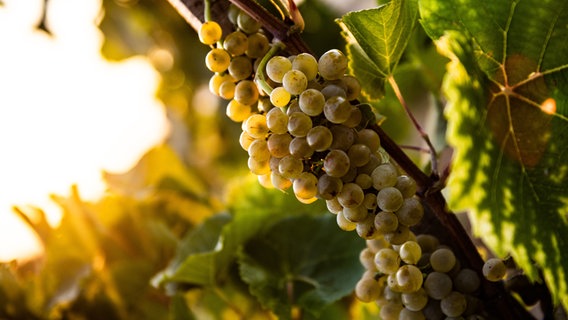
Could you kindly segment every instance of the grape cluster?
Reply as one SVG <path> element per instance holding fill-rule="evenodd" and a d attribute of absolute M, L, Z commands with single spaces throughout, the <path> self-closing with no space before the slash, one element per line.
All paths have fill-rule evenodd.
<path fill-rule="evenodd" d="M 461 268 L 460 264 L 452 250 L 446 246 L 440 244 L 435 236 L 424 234 L 415 236 L 411 232 L 410 239 L 400 245 L 392 245 L 383 238 L 367 240 L 367 247 L 360 253 L 360 261 L 367 270 L 356 286 L 355 293 L 360 300 L 367 302 L 375 301 L 380 307 L 381 318 L 385 320 L 397 319 L 484 319 L 481 300 L 476 297 L 480 287 L 481 279 L 477 272 L 468 268 Z"/>

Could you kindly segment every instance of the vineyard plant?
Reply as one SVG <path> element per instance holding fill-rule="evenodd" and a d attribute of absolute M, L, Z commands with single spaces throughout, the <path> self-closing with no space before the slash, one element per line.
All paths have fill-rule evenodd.
<path fill-rule="evenodd" d="M 561 0 L 382 0 L 365 9 L 337 13 L 320 1 L 246 0 L 104 0 L 100 27 L 106 37 L 101 51 L 109 59 L 117 60 L 146 53 L 163 78 L 159 93 L 174 127 L 170 140 L 148 151 L 133 169 L 124 173 L 104 173 L 109 191 L 98 201 L 83 201 L 79 188 L 71 187 L 71 196 L 52 196 L 64 213 L 60 226 L 50 226 L 41 208 L 22 207 L 14 209 L 39 236 L 45 248 L 43 256 L 29 262 L 0 263 L 0 319 L 538 319 L 565 319 L 568 305 L 568 2 Z M 165 63 L 156 52 L 168 52 L 172 63 Z"/>

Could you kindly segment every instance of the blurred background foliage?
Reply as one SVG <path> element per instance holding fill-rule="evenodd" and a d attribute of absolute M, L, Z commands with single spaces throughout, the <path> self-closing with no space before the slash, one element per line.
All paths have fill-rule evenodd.
<path fill-rule="evenodd" d="M 299 204 L 294 197 L 278 191 L 262 189 L 248 172 L 245 153 L 239 145 L 240 124 L 233 123 L 224 114 L 224 103 L 208 93 L 209 72 L 202 61 L 208 49 L 199 43 L 195 32 L 165 0 L 103 0 L 100 28 L 105 38 L 101 53 L 108 59 L 117 61 L 136 55 L 146 55 L 161 76 L 161 85 L 157 94 L 165 106 L 172 128 L 167 142 L 148 151 L 130 171 L 119 174 L 104 173 L 108 189 L 102 198 L 94 202 L 82 200 L 79 189 L 73 187 L 70 197 L 53 196 L 64 212 L 60 225 L 50 227 L 41 208 L 19 208 L 18 213 L 35 229 L 45 248 L 44 255 L 32 261 L 0 264 L 0 319 L 263 319 L 276 317 L 265 305 L 277 306 L 293 315 L 301 311 L 253 279 L 248 282 L 239 276 L 239 269 L 274 271 L 269 265 L 251 263 L 257 256 L 265 257 L 261 247 L 267 245 L 254 236 L 271 231 L 279 241 L 295 241 L 281 246 L 298 246 L 298 239 L 293 239 L 278 225 L 288 219 L 299 219 L 299 224 L 313 224 L 313 219 L 325 219 L 324 208 L 320 202 L 309 206 Z M 438 92 L 445 63 L 422 32 L 417 30 L 395 76 L 410 103 L 431 130 L 443 130 L 435 111 L 439 98 L 429 92 Z M 362 242 L 333 227 L 322 240 L 341 242 L 352 256 L 342 263 L 343 270 L 332 270 L 330 276 L 345 280 L 332 290 L 339 293 L 328 301 L 320 301 L 303 318 L 319 317 L 327 319 L 366 318 L 377 314 L 375 306 L 356 303 L 349 294 L 362 271 L 357 258 Z M 305 0 L 300 8 L 307 22 L 304 38 L 318 55 L 331 48 L 344 48 L 344 43 L 334 19 L 355 6 L 373 6 L 374 2 L 342 1 L 343 9 L 315 0 Z M 392 92 L 387 91 L 385 99 L 374 106 L 388 119 L 383 125 L 394 139 L 404 144 L 418 144 Z M 322 288 L 300 286 L 294 278 L 284 285 L 297 285 L 299 296 L 317 294 Z M 276 264 L 289 262 L 276 251 L 271 253 Z M 309 250 L 309 229 L 298 235 Z M 444 145 L 443 134 L 435 136 L 437 146 Z M 262 293 L 263 306 L 254 295 Z M 274 272 L 274 278 L 291 276 Z M 303 276 L 304 270 L 290 273 Z M 414 159 L 421 161 L 418 152 Z M 318 253 L 310 252 L 310 259 Z"/>

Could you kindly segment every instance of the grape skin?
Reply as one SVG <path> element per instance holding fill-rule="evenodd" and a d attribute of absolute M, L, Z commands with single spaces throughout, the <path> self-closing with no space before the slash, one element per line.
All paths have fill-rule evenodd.
<path fill-rule="evenodd" d="M 350 164 L 348 155 L 344 151 L 335 149 L 330 151 L 324 159 L 323 168 L 326 173 L 331 176 L 340 178 L 344 176 L 349 170 Z"/>
<path fill-rule="evenodd" d="M 454 266 L 456 262 L 456 258 L 454 254 L 450 249 L 446 248 L 441 248 L 436 250 L 431 254 L 430 259 L 430 264 L 435 271 L 442 272 L 449 272 Z"/>
<path fill-rule="evenodd" d="M 324 79 L 329 80 L 333 80 L 340 79 L 345 73 L 347 69 L 347 59 L 341 51 L 336 49 L 333 49 L 326 52 L 322 55 L 318 61 L 318 70 L 320 74 Z"/>
<path fill-rule="evenodd" d="M 201 26 L 198 31 L 198 35 L 200 42 L 207 45 L 211 45 L 215 43 L 221 39 L 222 35 L 222 30 L 220 26 L 217 22 L 213 21 L 205 21 Z"/>
<path fill-rule="evenodd" d="M 266 73 L 269 78 L 273 81 L 277 83 L 281 83 L 285 73 L 292 69 L 292 64 L 288 58 L 281 56 L 275 56 L 270 59 L 267 63 L 266 68 Z"/>
<path fill-rule="evenodd" d="M 205 60 L 206 66 L 210 71 L 215 72 L 221 73 L 227 70 L 231 62 L 231 58 L 228 52 L 223 49 L 218 48 L 214 48 L 207 54 Z"/>
<path fill-rule="evenodd" d="M 300 95 L 307 87 L 307 79 L 305 75 L 301 71 L 295 70 L 290 70 L 284 74 L 282 81 L 283 86 L 290 94 L 295 95 Z"/>
<path fill-rule="evenodd" d="M 485 278 L 490 281 L 494 282 L 502 280 L 506 274 L 506 267 L 504 263 L 501 259 L 495 258 L 490 258 L 483 264 L 482 272 Z"/>

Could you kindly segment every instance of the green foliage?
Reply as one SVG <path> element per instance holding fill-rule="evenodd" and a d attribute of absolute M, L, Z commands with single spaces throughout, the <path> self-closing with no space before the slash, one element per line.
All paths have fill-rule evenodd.
<path fill-rule="evenodd" d="M 449 123 L 448 140 L 456 149 L 449 186 L 451 194 L 451 204 L 454 209 L 471 209 L 474 215 L 474 226 L 488 244 L 501 255 L 510 254 L 533 278 L 537 275 L 535 263 L 543 269 L 544 277 L 555 297 L 568 306 L 568 225 L 567 221 L 568 207 L 568 166 L 566 162 L 566 151 L 568 147 L 568 90 L 568 49 L 566 45 L 568 17 L 568 7 L 565 1 L 443 1 L 429 0 L 421 2 L 422 23 L 430 36 L 437 40 L 438 47 L 451 59 L 445 83 L 445 93 L 449 101 L 447 113 Z"/>

